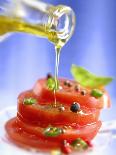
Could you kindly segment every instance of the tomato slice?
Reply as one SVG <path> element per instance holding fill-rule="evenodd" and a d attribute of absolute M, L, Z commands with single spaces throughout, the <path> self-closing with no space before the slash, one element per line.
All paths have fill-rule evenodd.
<path fill-rule="evenodd" d="M 56 91 L 56 100 L 59 102 L 70 105 L 74 102 L 78 102 L 81 106 L 84 106 L 90 108 L 100 108 L 100 109 L 105 107 L 109 107 L 110 105 L 110 100 L 108 94 L 104 89 L 103 91 L 104 93 L 102 97 L 98 98 L 91 96 L 91 89 L 80 86 L 80 84 L 74 81 L 69 80 L 65 79 L 59 79 L 60 89 Z M 43 102 L 47 101 L 48 102 L 53 102 L 54 100 L 54 92 L 48 89 L 46 83 L 46 79 L 41 79 L 37 81 L 33 88 L 33 92 L 37 95 L 38 95 L 40 101 Z M 70 85 L 66 85 L 65 82 L 68 81 L 70 82 Z M 80 89 L 76 89 L 77 86 Z"/>
<path fill-rule="evenodd" d="M 18 126 L 17 121 L 16 122 L 17 118 L 14 118 L 10 120 L 6 123 L 5 127 L 8 135 L 9 140 L 10 140 L 16 144 L 17 145 L 24 148 L 28 149 L 35 148 L 40 151 L 41 150 L 43 151 L 41 152 L 46 151 L 47 151 L 47 152 L 52 150 L 60 148 L 61 144 L 57 142 L 55 142 L 44 140 L 40 138 L 38 140 L 38 137 L 36 135 L 28 133 L 29 132 L 24 132 L 24 130 Z"/>
<path fill-rule="evenodd" d="M 25 122 L 29 122 L 37 124 L 39 123 L 42 124 L 42 123 L 50 125 L 49 124 L 55 125 L 56 124 L 70 124 L 75 123 L 80 125 L 84 125 L 92 123 L 97 121 L 99 117 L 100 113 L 100 110 L 96 109 L 89 109 L 85 107 L 80 107 L 81 109 L 82 110 L 76 113 L 70 111 L 70 106 L 66 105 L 64 105 L 65 109 L 63 112 L 59 111 L 58 107 L 54 108 L 50 102 L 40 103 L 40 101 L 38 101 L 38 103 L 31 105 L 24 105 L 23 101 L 24 101 L 25 98 L 32 97 L 37 99 L 38 100 L 39 100 L 37 96 L 31 90 L 29 91 L 24 92 L 19 96 L 18 101 L 18 111 L 17 116 L 21 119 L 27 121 Z M 60 104 L 59 105 L 60 107 Z"/>
<path fill-rule="evenodd" d="M 39 127 L 41 126 L 31 125 L 20 120 L 15 118 L 16 119 L 11 119 L 11 120 L 7 122 L 6 127 L 7 132 L 10 137 L 11 138 L 16 141 L 19 142 L 23 143 L 27 145 L 36 146 L 34 145 L 38 146 L 34 143 L 39 143 L 47 141 L 49 145 L 48 146 L 53 142 L 53 146 L 51 147 L 59 147 L 61 143 L 65 140 L 67 140 L 69 143 L 78 138 L 81 138 L 86 141 L 91 141 L 96 135 L 98 131 L 101 126 L 101 121 L 99 121 L 90 125 L 82 126 L 81 126 L 76 129 L 74 128 L 68 129 L 63 133 L 62 134 L 55 137 L 51 137 L 45 136 L 44 132 L 45 128 Z M 34 141 L 37 140 L 37 142 Z M 33 137 L 34 135 L 34 139 Z M 38 137 L 38 141 L 37 139 Z M 29 138 L 30 137 L 32 138 Z"/>
<path fill-rule="evenodd" d="M 105 90 L 101 88 L 104 94 L 101 98 L 96 98 L 91 95 L 91 89 L 89 88 L 82 87 L 78 82 L 65 79 L 59 79 L 59 88 L 54 95 L 53 91 L 47 88 L 47 79 L 39 79 L 36 83 L 32 89 L 24 92 L 19 95 L 18 100 L 18 108 L 17 117 L 10 120 L 6 123 L 5 128 L 10 139 L 18 145 L 22 147 L 31 148 L 35 148 L 41 150 L 50 151 L 56 149 L 62 149 L 63 142 L 65 141 L 69 144 L 78 138 L 80 138 L 89 143 L 96 135 L 100 128 L 102 123 L 99 119 L 101 108 L 110 106 L 110 100 L 108 94 Z M 73 102 L 77 102 L 80 104 L 80 108 L 78 112 L 72 112 L 71 106 Z M 47 135 L 45 133 L 46 128 L 51 127 L 53 131 Z M 57 102 L 55 108 L 54 106 L 55 97 Z M 63 111 L 61 110 L 60 106 L 63 106 Z M 29 102 L 31 97 L 33 102 Z M 56 130 L 55 136 L 52 135 Z M 52 127 L 55 127 L 55 131 Z M 27 103 L 24 101 L 28 101 Z"/>

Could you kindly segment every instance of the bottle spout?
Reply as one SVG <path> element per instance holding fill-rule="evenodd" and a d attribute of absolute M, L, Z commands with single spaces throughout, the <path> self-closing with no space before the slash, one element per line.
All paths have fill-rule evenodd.
<path fill-rule="evenodd" d="M 59 43 L 56 43 L 60 45 L 58 46 L 63 46 L 63 44 L 65 44 L 71 37 L 74 31 L 75 27 L 75 23 L 76 19 L 75 18 L 75 14 L 74 12 L 70 7 L 62 5 L 60 5 L 55 7 L 56 10 L 53 10 L 52 14 L 48 17 L 51 17 L 49 18 L 49 22 L 48 22 L 50 26 L 50 31 L 56 32 L 57 36 L 58 39 L 59 37 Z M 53 43 L 54 42 L 53 40 L 53 36 L 52 39 Z M 49 39 L 51 40 L 50 37 Z"/>

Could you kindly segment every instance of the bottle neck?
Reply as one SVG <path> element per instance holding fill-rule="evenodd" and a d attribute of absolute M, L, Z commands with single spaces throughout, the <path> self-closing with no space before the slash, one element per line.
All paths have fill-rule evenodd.
<path fill-rule="evenodd" d="M 59 6 L 52 7 L 50 12 L 49 21 L 48 19 L 48 24 L 50 28 L 50 32 L 56 33 L 57 37 L 56 36 L 57 40 L 58 41 L 54 40 L 54 36 L 53 38 L 48 38 L 53 42 L 57 42 L 58 45 L 56 46 L 62 46 L 60 47 L 64 46 L 65 43 L 69 40 L 72 35 L 74 31 L 75 25 L 75 15 L 73 11 L 70 7 L 62 5 L 57 5 Z"/>

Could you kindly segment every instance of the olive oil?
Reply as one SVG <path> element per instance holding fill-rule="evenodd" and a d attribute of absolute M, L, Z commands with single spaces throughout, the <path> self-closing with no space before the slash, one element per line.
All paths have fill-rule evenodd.
<path fill-rule="evenodd" d="M 35 36 L 49 38 L 47 39 L 56 45 L 54 46 L 60 47 L 64 46 L 64 45 L 66 41 L 66 39 L 63 39 L 59 38 L 57 32 L 52 30 L 51 29 L 50 25 L 46 25 L 32 24 L 25 22 L 19 18 L 13 18 L 4 16 L 0 16 L 0 34 L 1 36 L 6 34 L 9 33 L 18 32 L 22 32 L 35 35 Z"/>
<path fill-rule="evenodd" d="M 59 64 L 60 54 L 62 47 L 59 47 L 55 46 L 56 57 L 55 66 L 55 83 L 54 95 L 54 99 L 55 103 L 54 101 L 54 107 L 57 107 L 56 95 L 55 94 L 56 94 L 56 90 L 57 90 L 59 84 L 58 81 L 58 76 Z"/>

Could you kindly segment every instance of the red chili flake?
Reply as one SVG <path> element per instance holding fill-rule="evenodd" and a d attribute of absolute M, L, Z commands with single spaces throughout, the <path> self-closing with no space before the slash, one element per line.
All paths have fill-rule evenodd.
<path fill-rule="evenodd" d="M 72 152 L 72 150 L 70 144 L 65 140 L 64 139 L 62 147 L 61 148 L 61 149 L 64 154 L 68 154 Z"/>
<path fill-rule="evenodd" d="M 89 147 L 93 147 L 93 144 L 89 141 L 85 141 L 88 145 Z"/>

